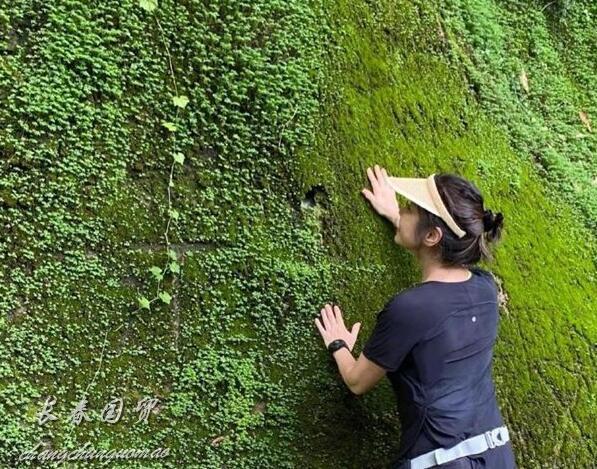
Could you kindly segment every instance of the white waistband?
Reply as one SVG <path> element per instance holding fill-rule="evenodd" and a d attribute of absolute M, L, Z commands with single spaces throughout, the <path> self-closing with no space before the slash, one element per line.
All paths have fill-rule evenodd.
<path fill-rule="evenodd" d="M 424 469 L 450 461 L 465 456 L 480 453 L 492 448 L 505 444 L 509 439 L 509 433 L 506 426 L 500 426 L 469 438 L 448 449 L 440 448 L 428 452 L 410 460 L 410 465 L 411 469 Z"/>

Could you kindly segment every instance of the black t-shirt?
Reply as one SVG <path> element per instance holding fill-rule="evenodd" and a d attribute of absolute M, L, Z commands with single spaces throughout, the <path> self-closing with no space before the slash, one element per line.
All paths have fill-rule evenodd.
<path fill-rule="evenodd" d="M 398 458 L 412 458 L 440 447 L 449 448 L 470 437 L 504 424 L 496 399 L 492 375 L 493 346 L 496 338 L 499 319 L 496 284 L 490 273 L 478 267 L 471 267 L 472 276 L 468 280 L 457 282 L 430 281 L 419 283 L 396 294 L 378 314 L 375 327 L 362 352 L 366 357 L 386 370 L 397 399 L 402 434 Z"/>

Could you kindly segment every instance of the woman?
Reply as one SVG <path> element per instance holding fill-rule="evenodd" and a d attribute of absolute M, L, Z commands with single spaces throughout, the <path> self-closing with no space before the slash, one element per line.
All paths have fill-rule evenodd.
<path fill-rule="evenodd" d="M 400 450 L 390 468 L 421 469 L 429 467 L 511 469 L 516 467 L 511 441 L 496 400 L 491 365 L 499 318 L 496 283 L 490 273 L 473 265 L 481 260 L 492 259 L 487 243 L 499 241 L 504 217 L 485 209 L 482 196 L 473 183 L 453 174 L 434 174 L 426 178 L 389 178 L 385 169 L 376 165 L 366 170 L 373 190 L 363 189 L 362 193 L 378 213 L 389 220 L 396 228 L 394 241 L 413 253 L 421 266 L 422 281 L 396 294 L 378 314 L 374 330 L 356 361 L 351 352 L 362 323 L 357 323 L 348 332 L 339 306 L 325 305 L 315 322 L 327 348 L 334 356 L 344 381 L 354 394 L 366 393 L 386 375 L 396 395 L 402 430 Z M 410 200 L 406 207 L 399 208 L 396 192 Z"/>

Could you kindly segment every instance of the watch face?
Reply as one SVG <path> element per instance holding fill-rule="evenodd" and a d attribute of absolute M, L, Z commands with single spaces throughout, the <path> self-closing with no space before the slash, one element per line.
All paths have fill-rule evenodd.
<path fill-rule="evenodd" d="M 345 342 L 343 340 L 339 339 L 338 339 L 336 340 L 335 340 L 329 344 L 329 348 L 332 352 L 337 350 L 342 347 L 345 346 Z"/>

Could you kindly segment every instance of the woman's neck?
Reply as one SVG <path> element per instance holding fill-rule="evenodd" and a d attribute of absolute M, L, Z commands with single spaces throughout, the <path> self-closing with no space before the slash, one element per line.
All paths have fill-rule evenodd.
<path fill-rule="evenodd" d="M 469 279 L 472 274 L 468 268 L 464 267 L 445 267 L 437 263 L 428 262 L 421 265 L 422 277 L 422 282 L 430 281 L 455 282 L 465 281 L 465 280 Z"/>

